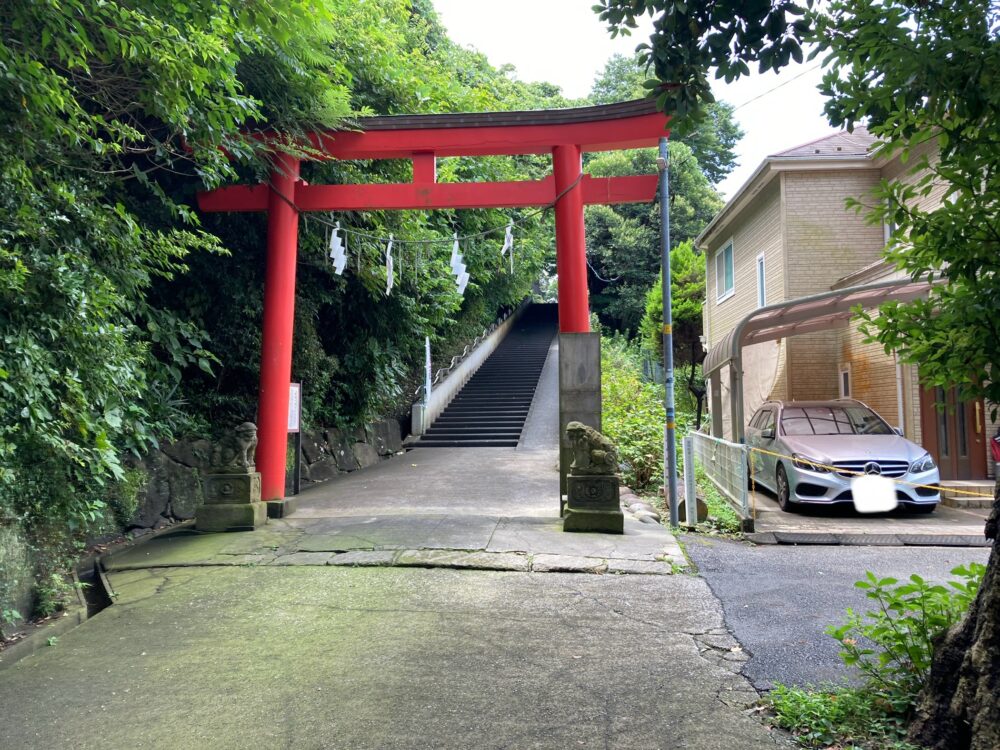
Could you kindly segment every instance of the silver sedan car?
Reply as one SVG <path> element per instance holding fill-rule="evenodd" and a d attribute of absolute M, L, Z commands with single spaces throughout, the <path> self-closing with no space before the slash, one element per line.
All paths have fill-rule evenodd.
<path fill-rule="evenodd" d="M 931 456 L 921 447 L 901 436 L 868 406 L 856 400 L 842 399 L 831 401 L 789 402 L 768 401 L 755 413 L 746 430 L 746 441 L 751 449 L 751 474 L 753 481 L 776 493 L 781 510 L 792 511 L 797 504 L 832 504 L 853 502 L 851 479 L 858 473 L 876 475 L 896 479 L 896 499 L 906 510 L 931 513 L 939 502 L 939 472 Z"/>

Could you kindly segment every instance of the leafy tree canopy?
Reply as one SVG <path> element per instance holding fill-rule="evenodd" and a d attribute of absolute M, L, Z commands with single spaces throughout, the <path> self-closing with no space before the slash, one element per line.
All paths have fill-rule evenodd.
<path fill-rule="evenodd" d="M 660 211 L 658 203 L 617 206 L 590 206 L 586 212 L 587 242 L 592 270 L 591 284 L 593 309 L 609 324 L 621 331 L 637 332 L 646 307 L 646 296 L 658 277 L 660 265 Z M 670 142 L 668 148 L 670 159 L 669 173 L 671 241 L 678 244 L 691 242 L 722 206 L 723 202 L 702 171 L 691 149 L 683 143 Z M 591 173 L 600 176 L 650 173 L 656 170 L 656 152 L 653 148 L 595 155 L 587 164 Z"/>
<path fill-rule="evenodd" d="M 706 118 L 696 129 L 672 138 L 675 142 L 682 142 L 691 149 L 705 175 L 712 184 L 720 183 L 736 166 L 735 146 L 745 134 L 733 118 L 733 105 L 720 101 L 706 105 Z M 609 59 L 604 69 L 595 80 L 588 100 L 596 104 L 605 104 L 643 98 L 649 94 L 649 89 L 644 86 L 646 79 L 644 68 L 638 57 L 629 57 L 617 54 Z"/>
<path fill-rule="evenodd" d="M 741 0 L 718 0 L 714 2 L 689 2 L 685 0 L 599 0 L 594 9 L 607 24 L 612 36 L 629 35 L 638 25 L 636 19 L 648 14 L 653 18 L 654 34 L 637 47 L 638 61 L 653 75 L 644 85 L 657 93 L 657 103 L 666 113 L 676 117 L 673 128 L 681 134 L 696 128 L 708 113 L 706 105 L 715 102 L 708 75 L 714 69 L 715 77 L 730 82 L 750 72 L 749 64 L 756 63 L 760 71 L 779 70 L 793 61 L 802 62 L 802 42 L 812 27 L 805 11 L 813 6 L 813 0 L 805 0 L 804 6 L 789 0 L 775 0 L 771 2 L 745 2 Z"/>

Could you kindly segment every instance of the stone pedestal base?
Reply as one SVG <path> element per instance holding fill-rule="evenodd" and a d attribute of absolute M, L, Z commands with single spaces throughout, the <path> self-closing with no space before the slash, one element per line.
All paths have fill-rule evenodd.
<path fill-rule="evenodd" d="M 267 523 L 268 509 L 261 501 L 261 485 L 260 474 L 256 472 L 245 473 L 213 474 L 206 475 L 203 481 L 204 504 L 196 511 L 196 529 L 200 531 L 215 532 L 252 530 Z"/>
<path fill-rule="evenodd" d="M 566 507 L 563 520 L 563 531 L 568 532 L 593 532 L 619 534 L 623 534 L 624 517 L 621 510 L 614 511 L 598 510 L 583 510 Z"/>
<path fill-rule="evenodd" d="M 267 520 L 267 509 L 264 503 L 258 502 L 235 504 L 207 504 L 198 509 L 196 517 L 196 529 L 200 531 L 213 532 L 236 531 L 244 531 L 253 530 L 265 524 Z"/>
<path fill-rule="evenodd" d="M 563 513 L 563 530 L 570 532 L 596 532 L 622 534 L 624 518 L 619 501 L 619 478 L 613 475 L 569 475 L 567 479 L 567 501 Z"/>

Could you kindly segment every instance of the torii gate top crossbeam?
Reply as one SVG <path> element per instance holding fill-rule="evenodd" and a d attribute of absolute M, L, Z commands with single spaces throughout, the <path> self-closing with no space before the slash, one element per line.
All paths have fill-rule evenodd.
<path fill-rule="evenodd" d="M 314 146 L 330 158 L 345 159 L 406 159 L 422 153 L 432 153 L 439 157 L 532 154 L 549 154 L 556 145 L 576 145 L 584 152 L 655 146 L 659 138 L 665 135 L 666 116 L 656 110 L 654 100 L 646 99 L 616 104 L 553 110 L 419 115 L 384 116 L 361 118 L 357 121 L 360 131 L 331 131 L 313 134 L 311 138 Z"/>
<path fill-rule="evenodd" d="M 649 99 L 617 104 L 556 110 L 485 113 L 385 116 L 358 119 L 360 131 L 344 130 L 311 133 L 309 139 L 317 152 L 311 159 L 405 159 L 413 161 L 413 182 L 400 184 L 310 185 L 297 180 L 293 193 L 282 196 L 302 211 L 515 207 L 552 205 L 559 193 L 552 178 L 532 181 L 440 184 L 435 181 L 437 157 L 533 154 L 551 154 L 557 149 L 568 147 L 578 152 L 654 146 L 666 133 L 667 119 Z M 603 178 L 581 175 L 580 190 L 584 204 L 646 202 L 654 196 L 657 180 L 655 175 L 623 176 Z M 201 211 L 266 211 L 271 185 L 241 185 L 199 193 L 198 200 Z"/>

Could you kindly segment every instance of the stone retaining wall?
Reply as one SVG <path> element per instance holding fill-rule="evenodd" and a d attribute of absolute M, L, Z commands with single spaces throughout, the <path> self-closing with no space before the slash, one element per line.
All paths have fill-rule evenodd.
<path fill-rule="evenodd" d="M 194 518 L 195 512 L 202 501 L 201 474 L 209 465 L 213 444 L 207 440 L 180 440 L 167 445 L 133 465 L 147 473 L 148 480 L 140 494 L 138 508 L 128 527 L 136 531 L 162 528 L 175 522 Z M 390 419 L 350 431 L 335 429 L 302 431 L 301 479 L 303 485 L 326 481 L 338 475 L 367 468 L 402 451 L 402 429 L 398 420 Z M 293 456 L 289 455 L 289 479 L 286 490 L 291 491 L 291 475 Z"/>

